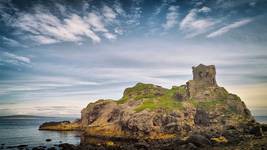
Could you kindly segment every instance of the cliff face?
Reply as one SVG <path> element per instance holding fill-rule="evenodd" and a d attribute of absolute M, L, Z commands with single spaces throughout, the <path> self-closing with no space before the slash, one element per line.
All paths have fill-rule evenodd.
<path fill-rule="evenodd" d="M 255 122 L 248 109 L 238 96 L 227 92 L 224 88 L 217 85 L 216 79 L 216 73 L 215 66 L 206 66 L 201 64 L 198 66 L 193 68 L 193 80 L 188 81 L 186 85 L 174 86 L 170 89 L 167 89 L 156 85 L 139 83 L 134 86 L 125 90 L 121 99 L 117 101 L 111 100 L 99 100 L 90 104 L 82 110 L 81 121 L 81 129 L 84 130 L 86 135 L 115 137 L 134 138 L 146 138 L 153 139 L 172 138 L 177 136 L 184 137 L 191 135 L 192 133 L 213 132 L 222 132 L 229 128 L 235 128 L 240 130 L 240 132 L 245 132 L 249 126 Z"/>

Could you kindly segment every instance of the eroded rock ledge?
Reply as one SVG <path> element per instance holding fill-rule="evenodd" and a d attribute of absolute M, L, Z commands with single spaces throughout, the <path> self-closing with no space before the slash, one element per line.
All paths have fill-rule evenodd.
<path fill-rule="evenodd" d="M 78 130 L 82 129 L 80 127 L 80 120 L 76 120 L 72 122 L 71 121 L 67 121 L 53 122 L 49 122 L 43 123 L 43 124 L 39 126 L 39 130 L 47 130 L 62 131 L 69 131 Z"/>

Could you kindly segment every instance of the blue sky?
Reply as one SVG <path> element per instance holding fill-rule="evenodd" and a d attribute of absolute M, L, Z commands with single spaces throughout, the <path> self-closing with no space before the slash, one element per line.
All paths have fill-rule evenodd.
<path fill-rule="evenodd" d="M 217 82 L 230 92 L 238 94 L 251 110 L 254 115 L 267 115 L 267 52 L 266 48 L 267 32 L 267 0 L 244 0 L 240 1 L 232 0 L 163 0 L 159 1 L 147 0 L 116 0 L 112 1 L 96 0 L 79 0 L 75 1 L 65 0 L 40 0 L 36 1 L 24 0 L 0 0 L 0 115 L 23 114 L 58 116 L 78 116 L 81 109 L 89 103 L 101 98 L 110 98 L 117 99 L 121 97 L 124 89 L 139 82 L 152 83 L 169 88 L 173 85 L 181 85 L 192 78 L 191 67 L 200 63 L 217 65 Z"/>

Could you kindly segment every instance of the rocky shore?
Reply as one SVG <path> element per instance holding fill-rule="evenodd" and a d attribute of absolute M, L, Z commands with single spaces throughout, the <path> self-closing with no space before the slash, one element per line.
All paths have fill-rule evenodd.
<path fill-rule="evenodd" d="M 98 137 L 81 137 L 81 144 L 77 145 L 70 144 L 66 143 L 56 144 L 50 147 L 41 145 L 43 146 L 30 147 L 27 145 L 9 146 L 1 145 L 0 149 L 19 149 L 24 150 L 28 149 L 37 150 L 56 150 L 60 149 L 65 150 L 115 150 L 119 149 L 124 150 L 196 150 L 198 149 L 209 150 L 265 150 L 267 147 L 267 133 L 266 129 L 267 125 L 261 125 L 263 130 L 262 135 L 260 135 L 257 133 L 248 133 L 244 134 L 234 129 L 230 129 L 226 132 L 214 139 L 214 135 L 202 134 L 194 134 L 186 139 L 182 139 L 176 138 L 172 139 L 152 140 L 141 140 L 117 139 Z"/>
<path fill-rule="evenodd" d="M 39 130 L 44 130 L 59 131 L 67 131 L 80 130 L 80 120 L 76 120 L 74 121 L 69 121 L 53 122 L 46 122 L 39 126 Z"/>
<path fill-rule="evenodd" d="M 173 86 L 170 90 L 163 87 L 151 84 L 138 83 L 133 87 L 128 88 L 124 91 L 122 99 L 116 100 L 99 100 L 93 103 L 88 104 L 88 106 L 81 111 L 81 120 L 73 122 L 58 122 L 46 123 L 40 126 L 40 130 L 56 130 L 60 131 L 67 130 L 79 130 L 83 132 L 80 145 L 61 144 L 61 149 L 201 149 L 262 149 L 266 148 L 266 125 L 258 124 L 244 103 L 237 95 L 230 93 L 224 88 L 218 85 L 216 79 L 216 70 L 214 65 L 206 66 L 201 64 L 193 68 L 193 79 L 180 86 Z"/>

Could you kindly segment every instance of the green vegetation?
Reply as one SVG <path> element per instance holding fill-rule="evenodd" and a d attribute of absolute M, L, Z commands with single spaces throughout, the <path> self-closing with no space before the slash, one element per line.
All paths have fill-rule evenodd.
<path fill-rule="evenodd" d="M 124 91 L 123 97 L 118 101 L 117 102 L 118 104 L 122 104 L 126 102 L 131 99 L 132 100 L 152 99 L 162 95 L 168 90 L 159 86 L 156 86 L 152 84 L 137 83 L 134 87 L 128 88 Z"/>
<path fill-rule="evenodd" d="M 193 100 L 189 100 L 191 101 L 187 101 L 194 105 L 194 107 L 201 108 L 207 110 L 209 110 L 216 107 L 217 106 L 224 104 L 226 102 L 223 100 L 209 100 L 201 101 Z"/>
<path fill-rule="evenodd" d="M 161 99 L 157 100 L 149 99 L 148 100 L 144 100 L 144 101 L 141 105 L 136 108 L 135 109 L 136 112 L 139 112 L 145 109 L 152 110 L 156 109 L 161 108 L 169 110 L 177 109 L 181 109 L 183 108 L 182 106 L 182 102 L 176 101 L 172 99 Z"/>
<path fill-rule="evenodd" d="M 168 110 L 179 109 L 183 109 L 183 103 L 184 103 L 186 99 L 186 87 L 185 85 L 179 86 L 174 86 L 170 89 L 166 89 L 159 86 L 156 86 L 152 84 L 147 84 L 139 83 L 134 86 L 135 87 L 127 88 L 124 92 L 123 97 L 118 101 L 117 102 L 118 104 L 122 104 L 130 100 L 141 100 L 144 102 L 136 108 L 134 109 L 137 113 L 146 109 L 151 111 L 156 109 L 161 108 Z M 188 100 L 185 102 L 189 103 L 190 103 L 195 107 L 202 108 L 208 110 L 209 110 L 223 104 L 225 101 L 224 102 L 224 98 L 226 95 L 224 91 L 222 93 L 221 91 L 222 99 L 212 100 L 201 101 L 195 100 Z"/>
<path fill-rule="evenodd" d="M 144 99 L 144 102 L 134 110 L 137 112 L 139 112 L 145 109 L 152 110 L 159 108 L 161 108 L 169 110 L 177 109 L 181 109 L 183 108 L 182 103 L 183 102 L 179 101 L 183 99 L 177 99 L 177 95 L 179 95 L 182 97 L 184 97 L 184 95 L 186 92 L 186 90 L 184 86 L 181 86 L 177 87 L 173 87 L 172 89 L 168 90 L 162 95 L 151 97 Z"/>

